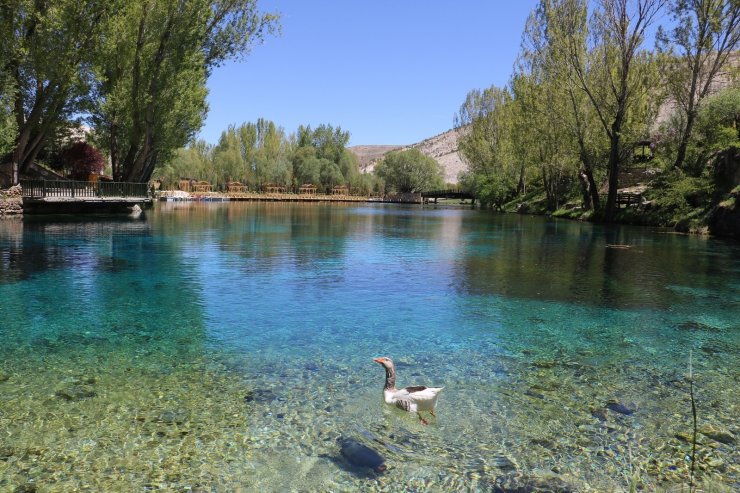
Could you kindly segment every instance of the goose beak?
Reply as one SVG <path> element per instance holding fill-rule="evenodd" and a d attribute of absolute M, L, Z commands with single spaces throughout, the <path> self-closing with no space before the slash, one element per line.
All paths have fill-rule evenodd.
<path fill-rule="evenodd" d="M 380 359 L 382 358 L 373 358 L 373 361 L 380 364 L 383 364 L 382 360 Z"/>

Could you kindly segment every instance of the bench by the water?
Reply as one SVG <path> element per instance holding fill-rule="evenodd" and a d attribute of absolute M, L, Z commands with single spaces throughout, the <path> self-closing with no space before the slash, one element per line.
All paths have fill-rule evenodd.
<path fill-rule="evenodd" d="M 616 201 L 617 207 L 621 207 L 623 205 L 627 207 L 635 206 L 636 207 L 641 205 L 643 201 L 642 195 L 638 193 L 622 192 L 617 193 Z"/>

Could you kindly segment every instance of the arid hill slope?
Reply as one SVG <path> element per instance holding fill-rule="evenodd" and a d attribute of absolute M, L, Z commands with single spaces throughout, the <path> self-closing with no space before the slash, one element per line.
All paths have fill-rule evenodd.
<path fill-rule="evenodd" d="M 416 148 L 426 155 L 436 159 L 445 170 L 445 182 L 450 183 L 458 183 L 458 173 L 465 170 L 466 166 L 458 152 L 458 140 L 467 130 L 466 126 L 459 129 L 453 129 L 443 133 L 414 144 L 406 146 L 368 145 L 354 146 L 349 148 L 358 158 L 361 171 L 366 172 L 372 172 L 376 163 L 388 152 L 395 150 L 404 150 L 412 148 Z"/>

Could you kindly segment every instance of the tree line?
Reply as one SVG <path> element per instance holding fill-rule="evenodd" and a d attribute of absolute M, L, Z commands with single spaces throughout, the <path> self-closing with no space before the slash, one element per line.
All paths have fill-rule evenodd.
<path fill-rule="evenodd" d="M 650 143 L 654 165 L 676 176 L 698 175 L 706 171 L 703 165 L 718 146 L 739 144 L 736 121 L 740 120 L 740 107 L 730 104 L 739 97 L 736 83 L 719 95 L 710 96 L 718 75 L 727 70 L 740 38 L 740 3 L 730 0 L 541 0 L 527 20 L 514 72 L 507 86 L 470 91 L 455 117 L 455 126 L 468 128 L 459 148 L 469 168 L 461 180 L 487 204 L 498 208 L 534 187 L 544 192 L 547 210 L 555 210 L 577 195 L 584 209 L 593 211 L 609 221 L 615 218 L 619 172 L 631 164 L 635 142 Z M 658 110 L 668 100 L 676 108 L 669 119 L 657 125 Z M 648 38 L 655 32 L 655 47 L 648 48 Z M 667 26 L 657 26 L 661 19 L 670 21 Z M 720 107 L 726 110 L 721 116 L 716 110 Z M 607 182 L 605 197 L 601 184 Z"/>
<path fill-rule="evenodd" d="M 109 156 L 114 180 L 148 182 L 157 165 L 165 162 L 190 141 L 203 122 L 206 111 L 206 80 L 213 69 L 226 61 L 245 57 L 255 45 L 279 29 L 278 15 L 260 11 L 256 0 L 39 0 L 7 0 L 0 3 L 0 112 L 0 163 L 11 163 L 13 183 L 37 160 L 49 160 L 70 134 L 84 122 L 92 127 L 92 141 Z"/>
<path fill-rule="evenodd" d="M 258 192 L 268 185 L 294 190 L 305 184 L 316 186 L 318 192 L 329 193 L 336 186 L 347 186 L 349 193 L 360 195 L 395 193 L 412 193 L 444 187 L 444 172 L 438 162 L 415 149 L 390 152 L 375 166 L 374 174 L 360 172 L 357 156 L 347 148 L 351 133 L 329 124 L 322 124 L 314 128 L 309 125 L 302 125 L 294 132 L 290 134 L 270 120 L 259 120 L 231 126 L 222 132 L 216 146 L 201 140 L 194 140 L 187 147 L 179 149 L 175 157 L 157 169 L 154 176 L 164 188 L 175 189 L 182 178 L 207 181 L 223 190 L 229 182 L 239 182 Z"/>
<path fill-rule="evenodd" d="M 247 122 L 238 126 L 232 125 L 222 132 L 217 145 L 211 145 L 202 140 L 193 141 L 186 147 L 179 149 L 175 157 L 157 169 L 155 176 L 167 188 L 176 188 L 178 181 L 183 178 L 202 179 L 223 189 L 228 182 L 237 181 L 248 186 L 253 190 L 260 190 L 267 184 L 295 189 L 304 184 L 313 184 L 320 192 L 330 192 L 334 186 L 346 186 L 354 193 L 365 195 L 383 190 L 383 182 L 372 175 L 360 172 L 356 156 L 346 147 L 350 138 L 350 133 L 326 123 L 315 127 L 301 125 L 295 132 L 289 134 L 281 127 L 266 119 L 258 119 L 257 122 Z"/>

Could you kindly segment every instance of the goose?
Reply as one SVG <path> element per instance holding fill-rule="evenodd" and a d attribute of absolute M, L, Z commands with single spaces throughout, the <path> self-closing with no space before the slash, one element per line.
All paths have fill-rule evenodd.
<path fill-rule="evenodd" d="M 379 357 L 372 360 L 383 366 L 386 372 L 386 379 L 384 389 L 384 397 L 385 403 L 393 405 L 407 412 L 416 413 L 423 425 L 427 425 L 428 421 L 422 417 L 421 411 L 428 411 L 432 416 L 436 416 L 435 411 L 438 395 L 445 387 L 440 387 L 436 388 L 423 386 L 411 386 L 400 389 L 396 389 L 395 384 L 396 375 L 394 362 L 389 357 Z"/>

